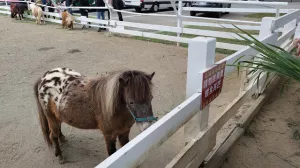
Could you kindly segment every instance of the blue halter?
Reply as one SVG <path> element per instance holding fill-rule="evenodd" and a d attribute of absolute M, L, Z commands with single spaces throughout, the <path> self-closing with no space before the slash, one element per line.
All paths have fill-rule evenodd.
<path fill-rule="evenodd" d="M 147 122 L 153 121 L 157 121 L 158 119 L 158 117 L 150 116 L 141 118 L 135 117 L 135 115 L 131 112 L 132 111 L 128 109 L 130 113 L 136 122 L 144 122 L 149 121 Z"/>

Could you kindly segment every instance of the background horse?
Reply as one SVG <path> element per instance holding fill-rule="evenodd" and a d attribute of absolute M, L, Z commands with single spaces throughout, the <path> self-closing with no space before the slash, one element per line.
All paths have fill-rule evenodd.
<path fill-rule="evenodd" d="M 41 24 L 41 17 L 43 20 L 44 25 L 45 23 L 45 19 L 43 13 L 43 11 L 41 7 L 34 4 L 30 4 L 29 7 L 29 8 L 36 19 L 36 24 Z"/>
<path fill-rule="evenodd" d="M 34 87 L 35 95 L 37 102 L 40 122 L 43 134 L 46 141 L 49 145 L 54 145 L 55 149 L 55 156 L 58 156 L 60 163 L 64 163 L 58 140 L 64 142 L 64 136 L 61 131 L 61 123 L 64 122 L 74 127 L 82 129 L 100 129 L 104 136 L 106 143 L 107 151 L 109 155 L 113 154 L 116 150 L 116 138 L 118 138 L 121 146 L 129 142 L 129 132 L 135 121 L 142 131 L 148 128 L 153 122 L 157 120 L 153 115 L 151 102 L 153 97 L 152 94 L 152 79 L 155 73 L 147 74 L 144 72 L 135 70 L 115 72 L 105 77 L 94 78 L 90 79 L 68 68 L 56 68 L 45 73 L 43 77 L 37 81 Z"/>
<path fill-rule="evenodd" d="M 69 30 L 73 29 L 73 27 L 74 17 L 66 10 L 64 11 L 63 11 L 61 15 L 62 17 L 62 28 L 66 28 L 65 27 L 69 29 Z"/>
<path fill-rule="evenodd" d="M 27 4 L 23 3 L 11 3 L 10 6 L 11 14 L 11 18 L 13 18 L 18 15 L 19 15 L 19 19 L 22 20 L 23 17 L 24 19 L 23 15 L 25 10 L 28 10 L 28 8 Z M 28 13 L 29 15 L 29 12 Z"/>

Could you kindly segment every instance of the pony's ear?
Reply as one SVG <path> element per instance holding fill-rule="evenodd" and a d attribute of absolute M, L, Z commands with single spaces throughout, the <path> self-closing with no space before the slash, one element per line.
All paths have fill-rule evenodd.
<path fill-rule="evenodd" d="M 155 72 L 154 72 L 148 76 L 149 80 L 152 80 L 153 76 L 154 78 Z"/>
<path fill-rule="evenodd" d="M 120 85 L 122 86 L 126 86 L 128 83 L 128 79 L 125 79 L 121 77 L 120 76 L 119 81 Z"/>

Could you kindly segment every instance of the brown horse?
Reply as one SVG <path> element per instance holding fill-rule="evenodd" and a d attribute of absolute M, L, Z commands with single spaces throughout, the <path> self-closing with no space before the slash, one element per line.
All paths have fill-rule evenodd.
<path fill-rule="evenodd" d="M 38 107 L 40 123 L 44 137 L 48 145 L 54 145 L 55 151 L 55 156 L 59 156 L 60 163 L 64 163 L 61 151 L 59 145 L 59 141 L 63 142 L 65 138 L 61 131 L 61 123 L 64 122 L 79 129 L 100 129 L 102 132 L 106 141 L 107 151 L 109 155 L 113 154 L 116 150 L 116 138 L 118 138 L 121 146 L 129 142 L 129 132 L 135 121 L 142 131 L 148 128 L 153 122 L 157 120 L 153 115 L 151 102 L 152 98 L 152 79 L 155 73 L 147 74 L 145 72 L 133 70 L 115 72 L 104 77 L 88 78 L 68 68 L 57 68 L 46 72 L 42 78 L 35 83 L 34 89 Z"/>

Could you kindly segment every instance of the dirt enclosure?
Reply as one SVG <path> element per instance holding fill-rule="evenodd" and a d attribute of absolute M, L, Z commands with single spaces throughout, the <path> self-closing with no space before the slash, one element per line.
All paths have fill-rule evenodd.
<path fill-rule="evenodd" d="M 57 67 L 69 67 L 83 74 L 91 76 L 101 75 L 114 70 L 125 69 L 137 69 L 149 72 L 156 72 L 154 79 L 154 94 L 153 107 L 156 115 L 161 117 L 184 100 L 185 96 L 187 49 L 179 47 L 140 41 L 124 38 L 107 36 L 107 33 L 99 33 L 95 31 L 81 30 L 76 26 L 74 31 L 63 30 L 60 25 L 51 24 L 38 26 L 31 22 L 26 23 L 11 19 L 7 16 L 0 15 L 0 22 L 0 91 L 0 167 L 10 168 L 25 167 L 52 167 L 94 167 L 107 157 L 104 139 L 99 130 L 80 130 L 63 124 L 62 130 L 69 142 L 62 144 L 62 151 L 68 163 L 59 165 L 51 149 L 49 149 L 43 140 L 39 125 L 35 101 L 33 94 L 33 84 L 45 71 Z M 184 139 L 182 128 L 171 139 L 158 149 L 153 152 L 140 167 L 164 167 L 179 151 L 183 146 Z M 225 107 L 237 94 L 239 83 L 235 77 L 226 78 L 225 90 L 219 99 L 212 104 L 212 117 Z M 131 133 L 131 139 L 139 133 L 134 126 Z"/>
<path fill-rule="evenodd" d="M 280 92 L 282 85 L 286 81 L 282 80 L 277 87 L 271 97 L 262 108 L 250 125 L 246 131 L 244 136 L 242 136 L 230 150 L 221 168 L 300 168 L 300 119 L 299 115 L 300 97 L 299 92 L 300 84 L 293 81 L 286 86 L 287 90 L 282 93 Z"/>

